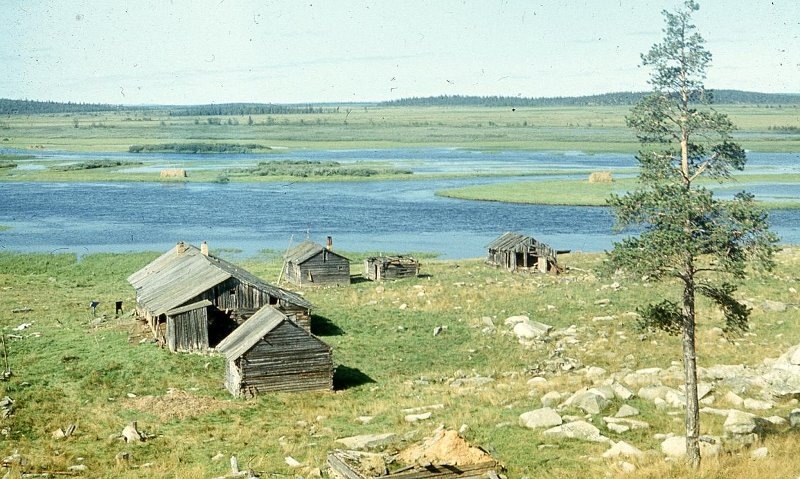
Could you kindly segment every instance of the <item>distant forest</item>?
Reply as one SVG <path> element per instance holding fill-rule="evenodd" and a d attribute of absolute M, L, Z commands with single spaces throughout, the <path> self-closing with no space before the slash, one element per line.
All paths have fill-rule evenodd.
<path fill-rule="evenodd" d="M 596 95 L 573 97 L 561 97 L 533 98 L 502 96 L 463 96 L 459 95 L 416 98 L 408 98 L 378 103 L 382 106 L 476 106 L 499 107 L 528 107 L 589 106 L 633 105 L 650 92 L 616 92 Z M 781 105 L 800 104 L 800 94 L 780 94 L 751 92 L 736 90 L 709 90 L 713 103 L 722 104 L 746 104 Z"/>
<path fill-rule="evenodd" d="M 356 103 L 343 103 L 339 105 L 326 104 L 290 105 L 254 103 L 237 103 L 194 105 L 151 105 L 141 106 L 101 104 L 5 99 L 0 98 L 0 115 L 59 113 L 78 113 L 128 111 L 160 111 L 172 116 L 258 115 L 338 113 L 341 106 L 352 106 Z M 376 103 L 357 103 L 358 106 L 463 106 L 512 107 L 604 106 L 623 105 L 633 105 L 648 92 L 616 92 L 589 96 L 569 97 L 532 98 L 503 96 L 477 96 L 445 95 L 432 97 L 408 98 Z M 735 90 L 711 90 L 713 103 L 722 104 L 790 105 L 800 104 L 800 94 L 782 94 L 751 92 Z"/>

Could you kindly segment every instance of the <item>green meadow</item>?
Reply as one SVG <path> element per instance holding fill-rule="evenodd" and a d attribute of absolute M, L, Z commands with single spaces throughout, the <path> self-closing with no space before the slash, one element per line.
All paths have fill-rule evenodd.
<path fill-rule="evenodd" d="M 123 111 L 106 113 L 18 115 L 4 117 L 0 122 L 0 146 L 9 148 L 109 152 L 127 151 L 133 145 L 172 144 L 206 142 L 255 144 L 267 147 L 327 149 L 343 149 L 417 147 L 451 147 L 506 150 L 512 149 L 634 153 L 638 148 L 638 141 L 624 123 L 629 106 L 539 107 L 505 108 L 495 107 L 429 107 L 365 106 L 349 105 L 324 113 L 208 117 L 170 116 L 167 110 Z M 792 152 L 800 148 L 800 136 L 797 132 L 799 105 L 774 106 L 764 105 L 717 105 L 717 109 L 728 114 L 739 128 L 738 137 L 744 147 L 753 151 Z"/>
<path fill-rule="evenodd" d="M 114 301 L 123 300 L 126 312 L 134 306 L 134 292 L 124 279 L 159 253 L 73 255 L 0 253 L 0 322 L 12 377 L 0 383 L 0 395 L 14 399 L 14 414 L 0 420 L 0 448 L 6 457 L 16 451 L 27 461 L 21 473 L 67 473 L 71 465 L 85 465 L 84 477 L 218 477 L 229 472 L 229 456 L 265 477 L 314 477 L 338 438 L 361 434 L 393 432 L 404 438 L 389 449 L 421 440 L 438 426 L 463 430 L 467 440 L 486 449 L 507 468 L 507 477 L 624 477 L 613 461 L 600 458 L 607 445 L 569 440 L 553 440 L 518 425 L 519 414 L 540 407 L 540 398 L 548 391 L 570 392 L 594 383 L 582 370 L 590 365 L 613 373 L 651 367 L 670 368 L 679 357 L 679 338 L 639 331 L 629 313 L 643 302 L 666 293 L 640 282 L 627 282 L 599 276 L 602 255 L 573 254 L 560 257 L 569 270 L 562 276 L 514 274 L 488 267 L 479 260 L 443 261 L 423 259 L 423 277 L 381 284 L 359 281 L 347 287 L 303 290 L 304 295 L 315 304 L 312 331 L 334 347 L 336 392 L 268 394 L 252 400 L 234 400 L 223 387 L 223 359 L 215 355 L 173 354 L 150 341 L 146 328 L 128 313 L 114 317 Z M 721 315 L 703 303 L 699 304 L 699 365 L 730 364 L 758 365 L 800 342 L 800 331 L 794 326 L 795 306 L 783 313 L 754 308 L 749 334 L 723 340 L 711 329 L 722 325 Z M 800 461 L 796 460 L 797 435 L 786 427 L 762 438 L 771 456 L 755 464 L 747 452 L 726 454 L 695 472 L 665 461 L 655 452 L 637 461 L 637 477 L 715 478 L 796 477 L 800 472 Z M 797 282 L 800 251 L 788 248 L 778 255 L 778 267 L 771 275 L 751 275 L 741 288 L 741 297 L 757 305 L 768 299 L 797 305 L 797 293 L 786 287 Z M 651 402 L 636 397 L 626 402 L 638 408 L 651 429 L 621 433 L 606 430 L 600 418 L 621 406 L 619 399 L 591 421 L 613 440 L 624 440 L 643 450 L 659 451 L 655 433 L 682 433 L 682 415 L 656 409 Z M 574 325 L 576 342 L 558 342 L 558 358 L 574 360 L 575 371 L 551 370 L 544 366 L 554 359 L 555 338 L 525 348 L 503 321 L 509 316 L 522 314 L 562 330 Z M 238 263 L 271 282 L 276 279 L 282 262 L 268 251 L 263 256 Z M 429 420 L 409 424 L 400 409 L 442 404 Z M 126 444 L 116 437 L 131 420 L 148 436 L 144 443 Z M 454 379 L 480 376 L 494 380 L 480 387 L 453 387 Z M 719 434 L 723 418 L 703 415 L 702 433 Z M 784 398 L 768 414 L 786 416 L 797 404 Z M 78 426 L 70 437 L 58 440 L 51 433 L 72 424 Z M 547 386 L 528 385 L 529 378 L 545 376 Z M 284 460 L 289 455 L 303 464 L 291 469 Z M 101 301 L 94 318 L 88 305 L 92 299 Z M 721 399 L 728 388 L 721 385 L 713 394 Z M 130 461 L 116 461 L 120 452 L 129 452 Z M 356 420 L 358 416 L 373 416 L 367 425 Z M 563 414 L 584 415 L 569 408 Z M 614 319 L 595 322 L 597 315 Z M 714 407 L 726 407 L 719 398 Z"/>

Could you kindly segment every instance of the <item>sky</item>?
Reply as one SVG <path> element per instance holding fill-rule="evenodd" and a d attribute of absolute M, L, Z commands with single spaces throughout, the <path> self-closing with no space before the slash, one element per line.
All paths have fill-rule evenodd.
<path fill-rule="evenodd" d="M 373 101 L 442 95 L 493 95 L 534 97 L 577 96 L 610 92 L 648 90 L 649 70 L 640 66 L 640 55 L 662 39 L 663 9 L 673 10 L 682 3 L 677 0 L 560 0 L 538 1 L 492 0 L 129 0 L 3 0 L 0 5 L 0 98 L 127 104 L 190 104 L 235 102 L 290 103 Z M 700 0 L 701 7 L 693 18 L 713 57 L 706 81 L 707 88 L 800 94 L 800 0 Z"/>

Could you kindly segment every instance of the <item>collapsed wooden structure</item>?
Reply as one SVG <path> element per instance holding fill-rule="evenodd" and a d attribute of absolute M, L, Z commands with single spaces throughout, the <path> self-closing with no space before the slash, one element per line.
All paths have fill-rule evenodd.
<path fill-rule="evenodd" d="M 547 272 L 556 274 L 563 272 L 563 268 L 558 264 L 557 255 L 569 251 L 558 251 L 546 244 L 538 241 L 532 237 L 512 232 L 506 232 L 487 245 L 488 251 L 486 263 L 497 267 L 501 267 L 511 271 L 532 271 Z"/>
<path fill-rule="evenodd" d="M 350 262 L 348 258 L 332 251 L 332 244 L 329 236 L 327 248 L 308 239 L 289 249 L 284 256 L 284 267 L 283 274 L 287 281 L 299 286 L 316 285 L 350 285 Z"/>
<path fill-rule="evenodd" d="M 371 280 L 376 281 L 398 279 L 418 276 L 420 271 L 420 263 L 414 258 L 410 256 L 405 256 L 398 255 L 394 256 L 385 256 L 369 257 L 364 260 L 364 277 Z"/>
<path fill-rule="evenodd" d="M 380 472 L 373 471 L 365 472 L 358 467 L 359 451 L 353 451 L 335 450 L 327 455 L 327 465 L 341 477 L 348 479 L 498 479 L 499 477 L 496 472 L 499 466 L 497 462 L 493 460 L 475 464 L 458 465 L 442 464 L 410 465 L 393 472 L 386 471 Z"/>
<path fill-rule="evenodd" d="M 239 267 L 209 254 L 205 243 L 199 248 L 180 241 L 176 246 L 127 278 L 136 291 L 136 306 L 139 317 L 144 318 L 156 338 L 165 342 L 172 351 L 186 351 L 205 350 L 215 345 L 255 312 L 265 306 L 273 306 L 306 330 L 310 332 L 310 311 L 313 305 L 299 295 L 268 283 Z"/>
<path fill-rule="evenodd" d="M 226 357 L 225 386 L 234 397 L 252 397 L 264 392 L 281 391 L 302 391 L 322 389 L 329 390 L 333 388 L 333 366 L 331 348 L 319 339 L 292 321 L 284 314 L 271 306 L 264 306 L 218 344 L 216 349 Z"/>

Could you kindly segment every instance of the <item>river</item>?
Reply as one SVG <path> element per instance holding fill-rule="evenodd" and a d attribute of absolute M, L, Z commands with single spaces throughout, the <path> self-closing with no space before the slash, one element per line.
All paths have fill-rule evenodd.
<path fill-rule="evenodd" d="M 241 255 L 250 256 L 264 250 L 282 251 L 307 237 L 319 242 L 332 235 L 337 250 L 393 253 L 436 252 L 443 258 L 468 258 L 484 256 L 486 244 L 506 230 L 527 233 L 556 248 L 577 251 L 604 251 L 622 237 L 612 232 L 613 218 L 608 208 L 526 205 L 459 200 L 434 196 L 435 190 L 488 183 L 534 179 L 529 177 L 507 177 L 353 182 L 289 183 L 170 184 L 156 183 L 56 183 L 14 182 L 0 183 L 0 225 L 11 227 L 0 232 L 0 251 L 68 251 L 78 253 L 165 250 L 181 240 L 197 243 L 207 240 L 213 249 L 241 250 Z M 624 155 L 551 154 L 532 159 L 518 152 L 459 152 L 457 161 L 449 149 L 430 150 L 371 150 L 343 152 L 307 152 L 300 156 L 316 159 L 390 161 L 400 167 L 412 165 L 415 170 L 446 172 L 476 171 L 489 165 L 490 171 L 519 171 L 522 167 L 552 170 L 561 166 L 567 176 L 574 169 L 627 167 L 634 163 Z M 786 243 L 800 243 L 800 210 L 776 210 L 770 214 L 771 225 Z M 770 161 L 756 161 L 756 170 L 764 172 L 797 172 L 797 155 L 778 155 Z M 170 166 L 183 161 L 175 156 L 163 155 L 150 160 Z M 790 186 L 780 195 L 797 198 L 797 187 Z M 83 154 L 65 154 L 65 161 Z M 207 158 L 211 162 L 224 159 Z"/>

